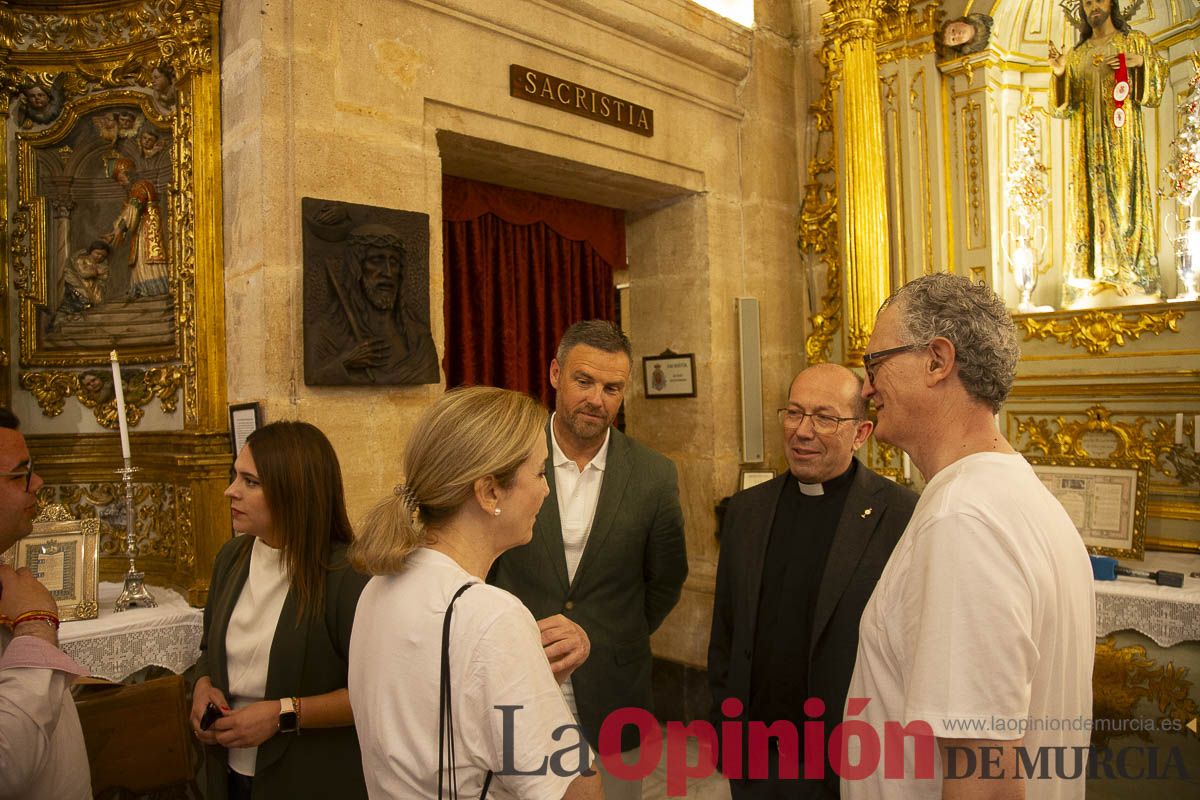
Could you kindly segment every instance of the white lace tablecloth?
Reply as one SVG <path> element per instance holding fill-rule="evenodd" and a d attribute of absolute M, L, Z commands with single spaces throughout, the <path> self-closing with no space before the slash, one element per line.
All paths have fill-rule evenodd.
<path fill-rule="evenodd" d="M 1183 588 L 1159 586 L 1149 579 L 1119 578 L 1115 581 L 1095 581 L 1097 636 L 1104 636 L 1122 630 L 1136 630 L 1163 647 L 1172 647 L 1184 641 L 1200 641 L 1200 579 L 1188 577 L 1189 573 L 1200 570 L 1200 555 L 1179 553 L 1147 552 L 1145 561 L 1121 560 L 1121 565 L 1140 570 L 1153 571 L 1165 569 L 1185 575 Z"/>
<path fill-rule="evenodd" d="M 190 607 L 179 593 L 163 587 L 147 587 L 158 603 L 156 608 L 133 608 L 120 613 L 113 612 L 113 604 L 123 588 L 123 583 L 100 582 L 98 594 L 100 611 L 98 619 L 62 623 L 59 635 L 61 648 L 90 671 L 91 675 L 118 682 L 150 665 L 163 667 L 180 674 L 197 660 L 203 627 L 203 610 Z"/>

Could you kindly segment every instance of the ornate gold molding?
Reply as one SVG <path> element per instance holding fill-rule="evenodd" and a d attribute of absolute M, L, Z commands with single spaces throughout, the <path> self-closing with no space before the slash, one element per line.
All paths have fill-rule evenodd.
<path fill-rule="evenodd" d="M 941 0 L 917 0 L 917 2 L 896 2 L 883 8 L 880 17 L 880 31 L 877 44 L 881 49 L 889 45 L 898 43 L 907 45 L 924 36 L 934 37 L 937 31 L 944 13 L 941 7 Z"/>
<path fill-rule="evenodd" d="M 1184 486 L 1194 483 L 1200 485 L 1200 461 L 1195 450 L 1183 445 L 1175 445 L 1170 449 L 1163 456 L 1173 469 L 1175 475 Z M 1194 433 L 1188 433 L 1190 438 Z"/>
<path fill-rule="evenodd" d="M 133 3 L 126 0 L 72 10 L 60 8 L 0 8 L 0 47 L 14 54 L 35 55 L 92 51 L 99 54 L 132 48 L 154 51 L 183 69 L 209 69 L 212 64 L 212 19 L 220 5 L 199 0 L 142 0 Z M 120 71 L 114 66 L 109 72 Z"/>
<path fill-rule="evenodd" d="M 1190 696 L 1192 682 L 1187 679 L 1189 667 L 1176 667 L 1172 661 L 1162 667 L 1148 655 L 1145 646 L 1137 645 L 1117 648 L 1114 636 L 1110 635 L 1096 645 L 1095 666 L 1093 677 L 1093 714 L 1094 718 L 1128 722 L 1146 715 L 1136 707 L 1144 699 L 1160 714 L 1183 723 L 1192 722 L 1199 713 L 1196 702 Z M 1092 744 L 1101 748 L 1107 747 L 1109 740 L 1142 729 L 1132 725 L 1111 725 L 1093 727 Z"/>
<path fill-rule="evenodd" d="M 900 46 L 878 52 L 878 63 L 881 65 L 894 62 L 918 58 L 935 52 L 935 45 L 932 39 L 914 44 Z"/>
<path fill-rule="evenodd" d="M 809 319 L 809 331 L 804 345 L 808 364 L 828 362 L 832 339 L 840 326 L 841 296 L 840 251 L 838 239 L 838 202 L 836 182 L 837 159 L 834 138 L 833 94 L 837 71 L 835 55 L 828 41 L 819 53 L 818 58 L 825 71 L 821 84 L 821 93 L 809 109 L 815 123 L 817 142 L 814 155 L 807 164 L 807 181 L 798 224 L 798 242 L 801 252 L 825 268 L 826 284 L 819 308 Z"/>
<path fill-rule="evenodd" d="M 902 485 L 911 486 L 911 480 L 904 479 L 902 463 L 902 454 L 899 448 L 882 442 L 872 436 L 869 440 L 869 452 L 873 451 L 873 456 L 870 460 L 870 465 L 873 471 L 883 476 L 891 479 Z"/>
<path fill-rule="evenodd" d="M 962 144 L 962 163 L 967 175 L 967 194 L 966 203 L 968 219 L 967 234 L 968 232 L 967 249 L 976 250 L 987 246 L 986 213 L 986 194 L 984 185 L 985 173 L 982 152 L 982 141 L 985 129 L 982 105 L 976 102 L 973 97 L 968 97 L 960 112 L 962 130 L 960 136 Z"/>
<path fill-rule="evenodd" d="M 178 548 L 176 552 L 177 564 L 181 569 L 190 572 L 194 570 L 196 563 L 196 553 L 193 521 L 195 510 L 191 488 L 187 486 L 175 486 L 176 510 L 176 537 Z"/>
<path fill-rule="evenodd" d="M 19 379 L 20 385 L 34 396 L 45 415 L 53 417 L 62 413 L 66 397 L 75 395 L 81 404 L 92 410 L 98 423 L 107 429 L 116 430 L 118 425 L 115 399 L 102 371 L 88 372 L 45 371 L 41 372 L 22 372 Z M 180 365 L 142 370 L 136 369 L 124 369 L 122 382 L 125 394 L 127 420 L 131 426 L 136 426 L 145 414 L 142 408 L 158 397 L 163 412 L 172 413 L 177 409 L 177 396 L 184 383 L 185 371 Z"/>
<path fill-rule="evenodd" d="M 915 129 L 918 134 L 916 150 L 917 173 L 920 184 L 920 203 L 923 213 L 921 229 L 921 237 L 923 248 L 922 274 L 932 274 L 934 270 L 933 243 L 933 234 L 934 228 L 931 185 L 932 176 L 930 172 L 928 158 L 929 136 L 926 109 L 926 93 L 925 70 L 921 67 L 912 77 L 909 87 L 909 109 L 916 120 Z"/>
<path fill-rule="evenodd" d="M 1200 541 L 1178 539 L 1147 537 L 1145 541 L 1145 545 L 1148 550 L 1154 550 L 1168 552 L 1179 552 L 1200 554 Z"/>
<path fill-rule="evenodd" d="M 192 569 L 195 562 L 194 548 L 191 542 L 191 492 L 185 487 L 156 482 L 134 484 L 134 511 L 136 518 L 137 541 L 135 545 L 138 558 L 158 559 L 182 570 Z M 101 556 L 123 557 L 125 553 L 125 522 L 127 512 L 123 485 L 115 482 L 49 485 L 38 491 L 39 508 L 59 503 L 69 509 L 69 518 L 98 519 L 100 523 L 100 543 L 99 552 Z"/>
<path fill-rule="evenodd" d="M 1106 354 L 1113 345 L 1124 346 L 1127 338 L 1137 340 L 1146 332 L 1157 335 L 1167 331 L 1179 333 L 1178 322 L 1185 316 L 1182 309 L 1167 309 L 1162 311 L 1121 312 L 1117 311 L 1090 310 L 1078 315 L 1065 318 L 1042 319 L 1034 316 L 1024 316 L 1017 320 L 1025 332 L 1025 342 L 1033 339 L 1044 340 L 1053 337 L 1058 343 L 1086 349 L 1092 355 Z"/>
<path fill-rule="evenodd" d="M 196 366 L 198 357 L 200 336 L 196 314 L 181 311 L 197 308 L 196 282 L 200 279 L 196 271 L 197 255 L 196 236 L 181 236 L 178 250 L 176 287 L 178 304 L 181 312 L 176 319 L 179 340 L 188 379 L 184 384 L 184 407 L 185 425 L 194 425 L 200 417 Z M 191 105 L 184 104 L 177 111 L 177 123 L 180 128 L 193 132 L 193 136 L 176 137 L 174 145 L 178 166 L 176 193 L 172 199 L 172 215 L 182 231 L 196 233 L 196 211 L 199 199 L 195 192 L 197 164 L 194 157 L 193 138 L 201 133 L 193 125 L 193 111 Z M 209 379 L 223 380 L 223 376 L 212 376 L 210 370 Z M 203 150 L 211 160 L 212 153 Z M 210 241 L 219 241 L 215 234 Z M 219 339 L 224 346 L 223 332 Z M 203 78 L 197 77 L 198 84 Z"/>
<path fill-rule="evenodd" d="M 1052 421 L 1058 431 L 1051 432 L 1049 419 L 1029 417 L 1017 421 L 1017 433 L 1028 438 L 1018 447 L 1023 454 L 1039 451 L 1046 456 L 1071 456 L 1084 458 L 1091 457 L 1082 440 L 1087 433 L 1106 433 L 1116 438 L 1116 447 L 1105 458 L 1143 461 L 1166 477 L 1177 480 L 1183 485 L 1200 481 L 1200 473 L 1195 464 L 1195 454 L 1191 455 L 1191 464 L 1177 453 L 1174 441 L 1174 422 L 1163 419 L 1150 420 L 1139 416 L 1131 422 L 1112 421 L 1113 412 L 1100 405 L 1094 405 L 1085 410 L 1085 419 L 1069 421 L 1060 415 Z M 1145 426 L 1152 423 L 1153 427 L 1147 432 Z"/>
<path fill-rule="evenodd" d="M 41 508 L 34 520 L 34 523 L 50 522 L 66 522 L 75 521 L 76 518 L 71 514 L 65 506 L 55 503 L 51 503 Z"/>
<path fill-rule="evenodd" d="M 31 211 L 29 205 L 21 204 L 13 214 L 12 225 L 9 235 L 13 284 L 20 294 L 27 291 L 31 281 L 29 238 Z"/>

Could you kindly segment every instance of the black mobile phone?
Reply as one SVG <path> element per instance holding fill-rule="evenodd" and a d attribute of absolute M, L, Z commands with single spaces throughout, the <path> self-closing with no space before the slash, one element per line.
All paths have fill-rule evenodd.
<path fill-rule="evenodd" d="M 214 722 L 222 716 L 221 710 L 214 704 L 209 701 L 200 721 L 200 729 L 205 731 L 209 729 Z"/>

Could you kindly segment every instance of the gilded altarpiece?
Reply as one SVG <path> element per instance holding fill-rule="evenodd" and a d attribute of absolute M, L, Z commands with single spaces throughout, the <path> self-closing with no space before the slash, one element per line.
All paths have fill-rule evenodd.
<path fill-rule="evenodd" d="M 44 485 L 38 503 L 63 503 L 76 517 L 101 520 L 101 579 L 117 579 L 124 571 L 124 528 L 128 513 L 136 519 L 138 565 L 149 582 L 184 589 L 194 603 L 203 600 L 213 556 L 229 534 L 228 508 L 221 495 L 231 464 L 225 400 L 219 89 L 219 0 L 112 0 L 82 4 L 7 3 L 0 7 L 0 169 L 7 187 L 0 204 L 3 221 L 3 373 L 0 400 L 16 410 Z M 135 476 L 134 507 L 128 510 L 118 476 L 117 412 L 109 352 L 120 354 Z"/>
<path fill-rule="evenodd" d="M 1200 543 L 1200 491 L 1193 429 L 1200 406 L 1200 303 L 1180 302 L 1016 313 L 1020 297 L 1007 256 L 1015 215 L 1004 185 L 1018 146 L 1017 127 L 1023 110 L 1031 120 L 1048 196 L 1033 223 L 1045 230 L 1034 303 L 1060 305 L 1061 278 L 1055 269 L 1067 245 L 1064 229 L 1067 154 L 1063 122 L 1047 116 L 1048 44 L 1075 41 L 1060 4 L 1030 0 L 1000 0 L 989 7 L 959 2 L 874 3 L 834 0 L 823 17 L 824 47 L 815 55 L 826 71 L 821 93 L 810 109 L 818 134 L 808 166 L 797 239 L 807 260 L 810 304 L 805 349 L 809 363 L 830 360 L 857 366 L 861 357 L 856 340 L 870 330 L 868 306 L 854 291 L 887 292 L 921 274 L 945 270 L 989 283 L 1011 305 L 1022 341 L 1023 358 L 1014 392 L 1000 415 L 1000 427 L 1023 452 L 1106 457 L 1129 454 L 1150 464 L 1149 543 Z M 1171 92 L 1147 123 L 1148 161 L 1155 171 L 1162 165 L 1178 125 L 1176 105 L 1195 72 L 1200 23 L 1195 0 L 1144 0 L 1130 22 L 1150 36 L 1169 63 Z M 848 189 L 852 178 L 844 167 L 847 154 L 868 150 L 876 139 L 882 142 L 882 170 L 871 176 L 887 199 L 884 213 L 870 213 L 874 201 Z M 972 12 L 987 14 L 995 21 L 978 45 L 953 48 L 942 38 L 948 22 Z M 1156 200 L 1162 282 L 1170 298 L 1175 284 L 1166 201 Z M 887 260 L 870 263 L 856 258 L 868 236 L 853 221 L 886 220 L 886 241 L 877 249 Z M 883 473 L 904 480 L 900 451 L 871 439 L 866 450 L 869 463 Z M 875 44 L 875 68 L 848 75 L 844 61 L 849 41 L 865 36 Z M 876 84 L 881 108 L 877 117 L 849 108 L 850 82 Z M 866 14 L 875 25 L 847 26 L 843 20 Z M 1114 444 L 1109 430 L 1121 431 Z"/>

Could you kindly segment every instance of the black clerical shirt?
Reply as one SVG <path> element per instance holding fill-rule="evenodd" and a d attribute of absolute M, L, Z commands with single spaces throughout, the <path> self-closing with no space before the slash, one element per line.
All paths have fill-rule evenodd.
<path fill-rule="evenodd" d="M 749 719 L 770 723 L 777 720 L 790 720 L 798 726 L 804 720 L 803 703 L 809 697 L 808 662 L 814 610 L 827 558 L 858 463 L 853 458 L 847 472 L 823 484 L 824 493 L 818 496 L 804 495 L 794 477 L 787 481 L 779 498 L 764 560 L 751 669 Z"/>

